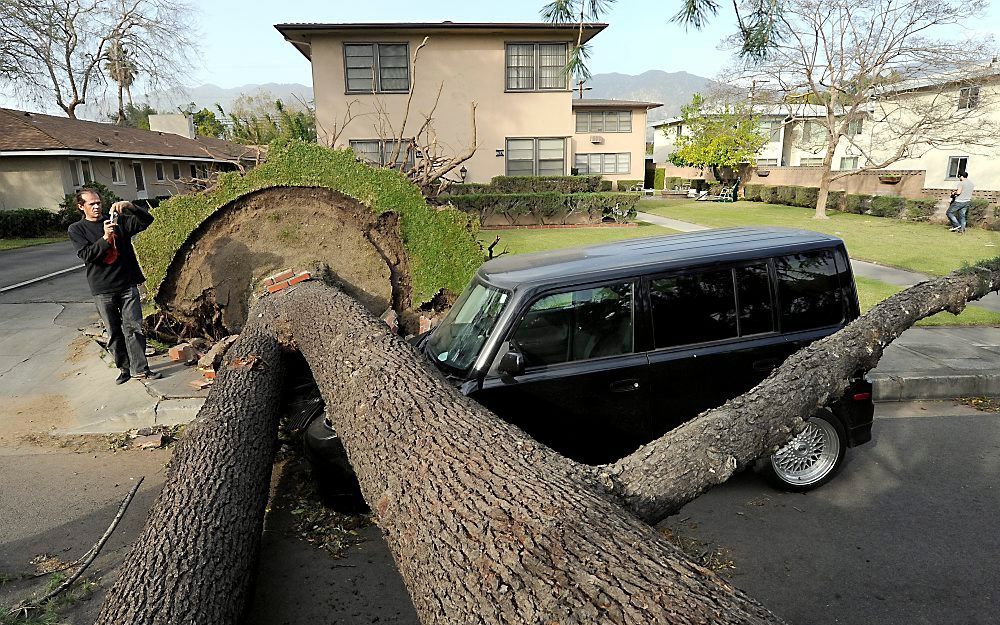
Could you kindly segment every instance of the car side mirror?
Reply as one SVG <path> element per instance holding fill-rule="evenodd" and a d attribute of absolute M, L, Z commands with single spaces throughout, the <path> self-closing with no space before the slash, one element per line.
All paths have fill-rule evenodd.
<path fill-rule="evenodd" d="M 517 376 L 524 373 L 525 365 L 525 360 L 523 355 L 518 351 L 512 349 L 503 355 L 497 369 L 500 374 L 507 376 Z"/>

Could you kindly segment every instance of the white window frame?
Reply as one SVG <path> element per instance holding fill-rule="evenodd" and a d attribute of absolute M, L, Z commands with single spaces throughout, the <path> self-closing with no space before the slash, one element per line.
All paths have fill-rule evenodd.
<path fill-rule="evenodd" d="M 766 135 L 768 144 L 778 141 L 783 123 L 783 121 L 779 119 L 761 120 L 759 129 L 761 133 Z"/>
<path fill-rule="evenodd" d="M 118 185 L 123 186 L 126 184 L 123 172 L 121 159 L 109 159 L 109 166 L 111 177 L 111 181 L 113 185 Z"/>
<path fill-rule="evenodd" d="M 180 167 L 180 162 L 172 162 L 172 180 L 178 180 L 181 178 Z"/>
<path fill-rule="evenodd" d="M 980 86 L 968 86 L 959 89 L 958 110 L 970 110 L 977 107 L 980 102 Z"/>
<path fill-rule="evenodd" d="M 606 110 L 604 111 L 576 111 L 576 134 L 599 133 L 631 133 L 633 125 L 632 110 Z M 628 126 L 623 131 L 622 126 Z M 613 124 L 615 129 L 610 129 Z M 594 122 L 600 120 L 598 124 Z"/>
<path fill-rule="evenodd" d="M 626 175 L 631 173 L 631 152 L 621 152 L 619 153 L 576 153 L 573 166 L 578 170 L 578 175 Z"/>
<path fill-rule="evenodd" d="M 545 176 L 566 175 L 567 154 L 566 137 L 507 137 L 505 143 L 505 175 L 520 175 Z M 532 141 L 532 174 L 526 174 L 518 173 L 510 174 L 510 148 L 509 146 L 511 141 Z M 562 155 L 561 157 L 562 169 L 560 173 L 555 173 L 547 171 L 542 172 L 542 162 L 555 162 L 556 159 L 541 159 L 541 141 L 557 141 L 561 142 L 562 148 Z M 525 159 L 517 159 L 520 161 Z"/>
<path fill-rule="evenodd" d="M 371 139 L 351 139 L 348 144 L 355 152 L 356 158 L 380 167 L 389 167 L 388 162 L 396 143 L 394 139 L 385 140 L 375 138 Z M 396 165 L 405 158 L 409 160 L 404 166 L 404 171 L 415 166 L 415 149 L 408 149 L 408 145 L 413 145 L 413 141 L 404 139 L 404 145 L 400 147 L 400 152 L 397 158 Z M 360 154 L 357 148 L 363 145 L 376 148 L 373 150 L 367 150 Z M 365 158 L 364 154 L 374 154 L 377 149 L 378 155 L 378 160 L 371 158 Z"/>
<path fill-rule="evenodd" d="M 846 136 L 858 136 L 862 134 L 863 130 L 863 119 L 858 119 L 849 121 L 846 128 Z"/>
<path fill-rule="evenodd" d="M 804 167 L 818 167 L 822 166 L 823 157 L 804 157 L 800 159 L 799 166 Z"/>
<path fill-rule="evenodd" d="M 946 180 L 959 180 L 958 175 L 960 172 L 967 171 L 969 156 L 950 156 L 948 162 L 948 166 L 946 172 Z"/>
<path fill-rule="evenodd" d="M 94 182 L 93 169 L 90 159 L 79 159 L 77 163 L 79 167 L 79 178 L 81 182 L 81 186 L 85 186 Z"/>
<path fill-rule="evenodd" d="M 774 167 L 778 166 L 778 158 L 763 158 L 761 159 L 756 159 L 755 163 L 757 167 Z"/>
<path fill-rule="evenodd" d="M 411 85 L 411 76 L 409 46 L 409 42 L 405 41 L 396 42 L 388 41 L 380 42 L 346 42 L 342 44 L 344 65 L 345 93 L 349 94 L 368 93 L 409 93 Z M 383 87 L 383 70 L 380 56 L 383 48 L 390 46 L 403 46 L 405 50 L 406 66 L 406 88 L 388 89 Z M 349 58 L 366 58 L 361 56 L 348 54 L 349 48 L 359 49 L 368 46 L 371 51 L 371 63 L 370 68 L 372 75 L 370 88 L 351 87 L 350 69 L 363 69 L 363 67 L 350 67 Z"/>
<path fill-rule="evenodd" d="M 166 176 L 163 162 L 158 161 L 154 163 L 154 167 L 155 175 L 157 182 L 162 182 L 166 181 Z"/>
<path fill-rule="evenodd" d="M 505 92 L 563 91 L 569 90 L 569 83 L 568 76 L 563 70 L 569 57 L 570 42 L 553 41 L 547 42 L 529 41 L 512 41 L 505 42 L 504 53 L 504 80 Z M 562 79 L 560 85 L 543 87 L 540 85 L 542 78 L 542 69 L 556 67 L 555 65 L 542 65 L 542 55 L 541 46 L 555 47 L 562 46 L 564 51 L 559 69 Z M 532 66 L 522 65 L 512 66 L 510 62 L 511 58 L 511 50 L 512 46 L 532 46 Z M 511 69 L 531 69 L 528 78 L 530 86 L 518 87 L 516 82 L 526 77 L 511 75 Z M 511 80 L 515 81 L 513 87 Z"/>
<path fill-rule="evenodd" d="M 813 145 L 821 143 L 825 143 L 825 137 L 823 132 L 824 128 L 819 122 L 812 120 L 805 120 L 802 124 L 802 143 Z M 821 137 L 815 137 L 813 136 L 820 133 Z"/>
<path fill-rule="evenodd" d="M 676 125 L 675 138 L 680 139 L 683 135 L 683 125 L 681 124 Z"/>
<path fill-rule="evenodd" d="M 840 163 L 839 170 L 843 171 L 854 170 L 859 169 L 859 165 L 860 161 L 859 157 L 855 156 L 845 156 L 840 158 Z M 845 161 L 853 161 L 853 166 L 845 166 Z"/>
<path fill-rule="evenodd" d="M 82 181 L 81 172 L 80 168 L 79 161 L 75 159 L 70 159 L 69 164 L 70 165 L 71 181 L 74 188 L 78 188 L 82 186 Z"/>

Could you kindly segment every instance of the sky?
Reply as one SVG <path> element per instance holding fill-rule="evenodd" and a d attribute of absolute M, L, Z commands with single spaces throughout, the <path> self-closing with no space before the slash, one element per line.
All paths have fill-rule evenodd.
<path fill-rule="evenodd" d="M 480 0 L 305 0 L 190 0 L 195 12 L 192 16 L 201 50 L 201 59 L 191 67 L 185 86 L 212 84 L 225 88 L 268 83 L 299 83 L 311 86 L 310 63 L 272 27 L 278 23 L 313 22 L 436 22 L 445 20 L 475 22 L 540 21 L 539 11 L 545 0 L 507 0 L 488 2 Z M 723 2 L 719 13 L 704 31 L 688 30 L 670 20 L 682 0 L 617 0 L 603 20 L 611 25 L 592 41 L 590 69 L 594 73 L 616 72 L 635 75 L 653 69 L 671 72 L 684 71 L 704 77 L 714 78 L 733 58 L 730 52 L 719 49 L 722 39 L 735 31 L 735 17 L 728 3 Z M 974 21 L 970 30 L 955 29 L 954 36 L 1000 32 L 1000 0 L 994 0 L 985 18 Z M 29 107 L 14 94 L 0 92 L 0 106 L 41 110 L 38 106 Z"/>

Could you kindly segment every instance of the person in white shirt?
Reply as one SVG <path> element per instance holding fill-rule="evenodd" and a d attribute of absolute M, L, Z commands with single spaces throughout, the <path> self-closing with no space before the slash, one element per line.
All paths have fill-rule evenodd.
<path fill-rule="evenodd" d="M 959 183 L 956 189 L 952 192 L 953 201 L 947 211 L 947 216 L 952 226 L 949 231 L 964 233 L 967 221 L 967 213 L 970 206 L 973 195 L 974 185 L 969 179 L 968 173 L 965 170 L 958 173 Z"/>

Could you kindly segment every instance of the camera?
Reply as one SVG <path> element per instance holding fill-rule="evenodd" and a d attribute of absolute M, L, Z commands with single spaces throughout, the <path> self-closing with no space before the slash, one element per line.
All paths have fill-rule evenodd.
<path fill-rule="evenodd" d="M 117 221 L 118 219 L 119 213 L 116 207 L 112 206 L 110 210 L 109 216 L 109 220 L 112 225 L 117 225 Z"/>

